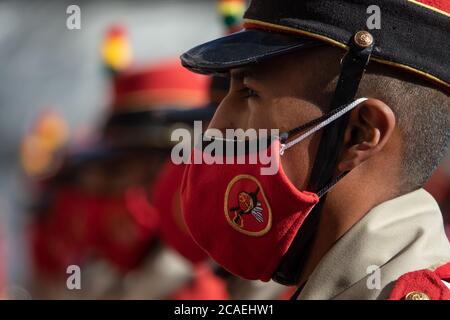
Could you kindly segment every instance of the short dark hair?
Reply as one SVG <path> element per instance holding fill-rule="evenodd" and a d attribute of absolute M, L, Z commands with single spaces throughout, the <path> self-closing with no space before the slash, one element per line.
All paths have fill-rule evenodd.
<path fill-rule="evenodd" d="M 402 192 L 408 192 L 423 186 L 445 155 L 450 141 L 450 101 L 448 93 L 431 83 L 422 79 L 416 75 L 404 72 L 391 67 L 372 62 L 361 82 L 358 95 L 373 97 L 381 100 L 390 106 L 396 116 L 398 127 L 404 139 L 402 168 L 403 176 L 400 187 Z"/>

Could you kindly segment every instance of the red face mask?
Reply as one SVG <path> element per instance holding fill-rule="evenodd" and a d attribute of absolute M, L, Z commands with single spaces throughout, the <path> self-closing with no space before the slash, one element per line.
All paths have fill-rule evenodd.
<path fill-rule="evenodd" d="M 245 279 L 269 281 L 310 211 L 319 201 L 319 196 L 326 192 L 329 186 L 317 194 L 306 191 L 300 191 L 290 182 L 281 165 L 280 157 L 285 151 L 354 108 L 366 99 L 359 99 L 351 104 L 343 107 L 319 119 L 274 138 L 268 149 L 258 151 L 259 159 L 267 158 L 267 151 L 278 169 L 274 175 L 265 175 L 261 174 L 268 167 L 260 163 L 249 164 L 249 155 L 239 155 L 227 160 L 225 155 L 222 162 L 235 164 L 191 164 L 187 166 L 182 185 L 182 208 L 187 225 L 197 243 L 219 264 L 232 273 Z M 193 149 L 192 160 L 211 157 L 205 150 Z M 286 142 L 290 135 L 299 133 L 310 127 L 310 129 L 292 141 Z"/>
<path fill-rule="evenodd" d="M 194 241 L 186 225 L 181 209 L 180 183 L 181 183 L 185 167 L 184 165 L 178 165 L 168 162 L 163 168 L 154 185 L 154 190 L 152 194 L 152 203 L 159 212 L 161 224 L 160 229 L 161 236 L 165 243 L 174 249 L 193 264 L 198 263 L 206 259 L 207 255 Z"/>

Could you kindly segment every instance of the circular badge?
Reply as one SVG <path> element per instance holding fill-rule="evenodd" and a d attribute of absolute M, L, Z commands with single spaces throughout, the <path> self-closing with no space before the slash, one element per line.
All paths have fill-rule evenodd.
<path fill-rule="evenodd" d="M 231 227 L 240 232 L 252 236 L 261 236 L 265 234 L 270 230 L 272 223 L 272 212 L 260 182 L 254 177 L 250 175 L 240 175 L 233 178 L 228 185 L 225 193 L 224 206 L 224 212 L 227 220 Z"/>

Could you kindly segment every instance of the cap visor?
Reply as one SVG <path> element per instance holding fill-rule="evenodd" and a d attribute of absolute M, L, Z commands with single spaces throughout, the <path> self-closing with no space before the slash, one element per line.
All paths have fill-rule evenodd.
<path fill-rule="evenodd" d="M 266 59 L 298 50 L 316 46 L 324 44 L 316 40 L 300 36 L 256 29 L 247 29 L 203 44 L 193 48 L 182 55 L 181 59 L 183 66 L 195 72 L 204 74 L 219 73 L 227 72 L 232 69 L 259 62 Z"/>

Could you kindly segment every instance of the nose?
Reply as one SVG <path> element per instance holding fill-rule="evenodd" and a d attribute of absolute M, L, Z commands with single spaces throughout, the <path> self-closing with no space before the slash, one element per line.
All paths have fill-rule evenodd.
<path fill-rule="evenodd" d="M 243 102 L 238 99 L 233 98 L 231 95 L 227 95 L 222 101 L 218 107 L 209 125 L 208 129 L 218 129 L 224 133 L 226 129 L 247 129 L 248 120 L 249 116 L 248 111 L 245 105 L 243 105 Z"/>

